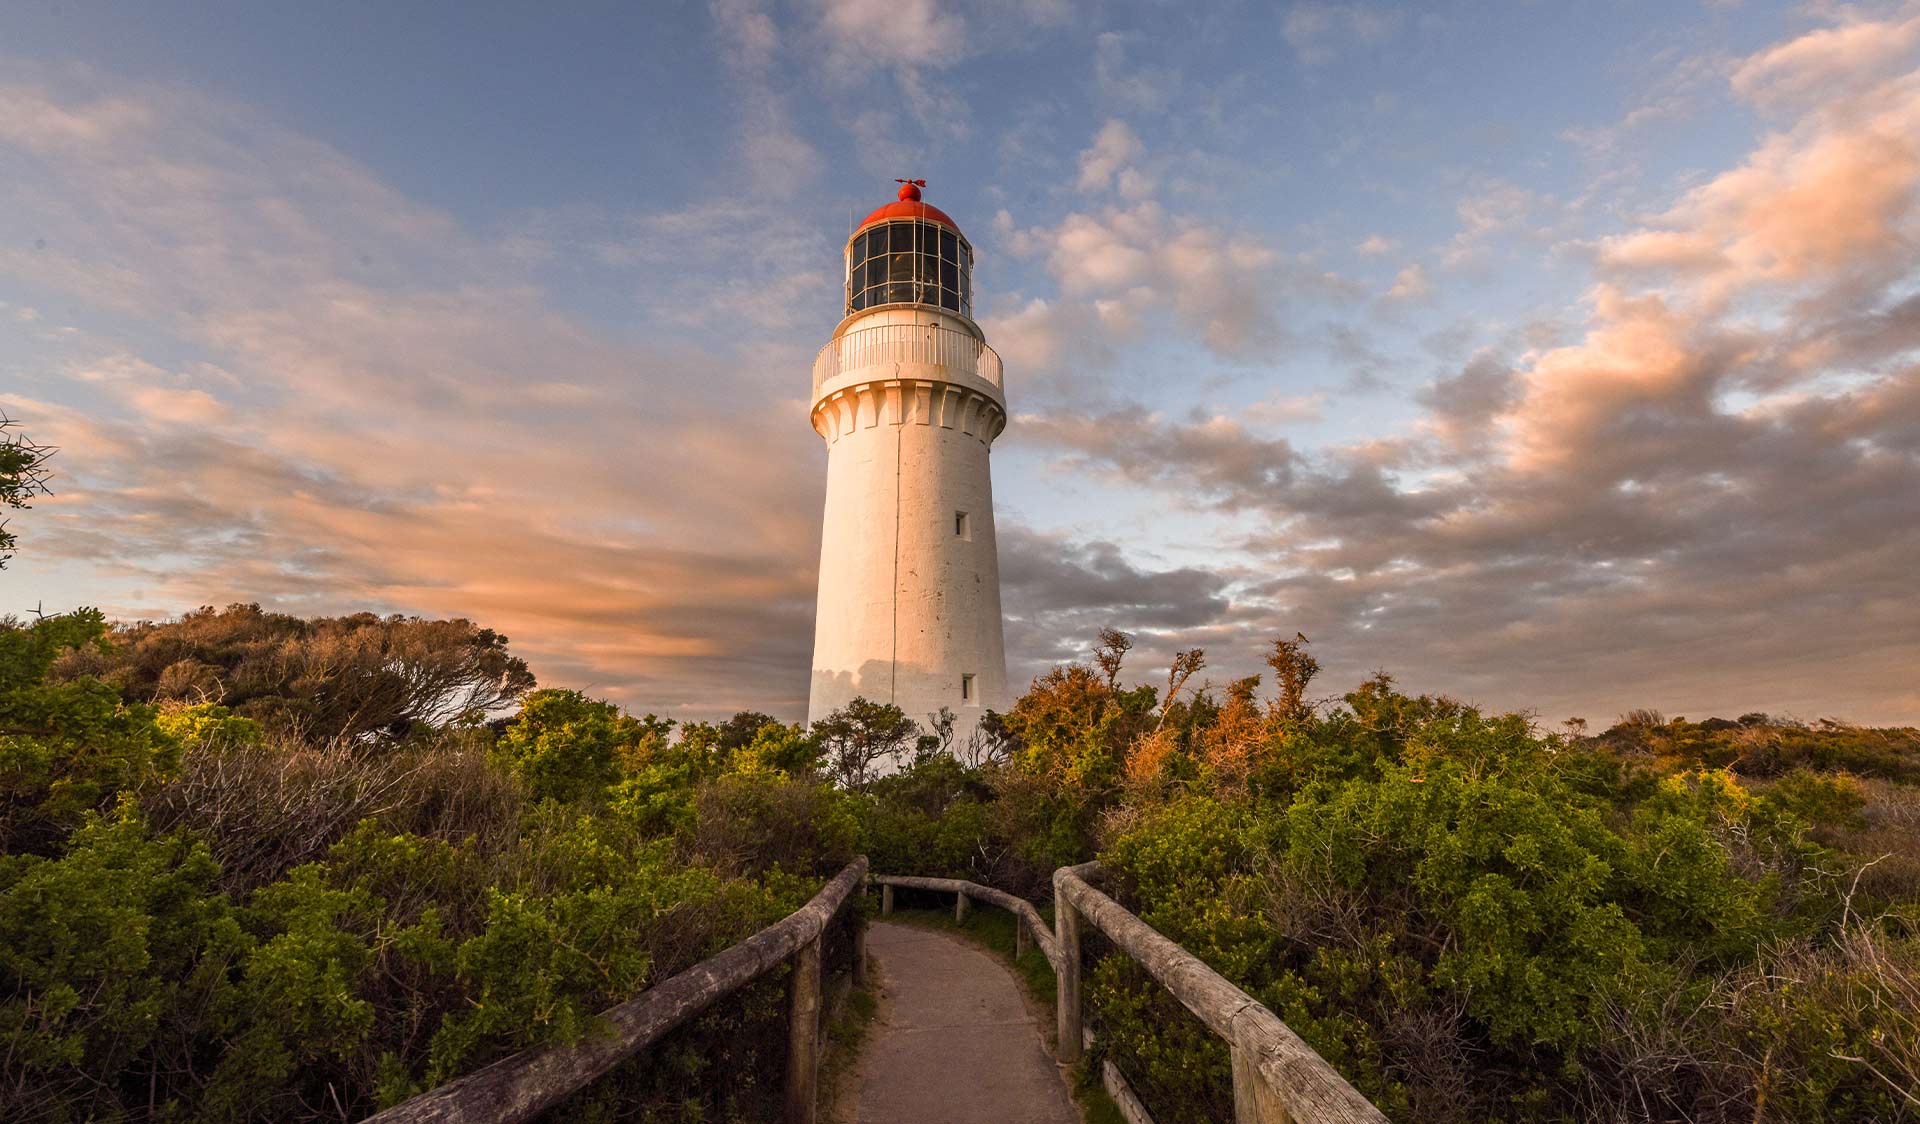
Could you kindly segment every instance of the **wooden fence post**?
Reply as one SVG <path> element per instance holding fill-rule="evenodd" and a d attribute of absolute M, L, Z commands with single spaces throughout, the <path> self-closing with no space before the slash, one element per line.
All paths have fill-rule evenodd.
<path fill-rule="evenodd" d="M 783 1118 L 786 1124 L 814 1124 L 816 1115 L 819 1054 L 819 1028 L 821 1005 L 821 970 L 822 936 L 817 936 L 794 953 L 790 982 L 789 1049 L 785 1081 Z"/>
<path fill-rule="evenodd" d="M 1015 924 L 1015 931 L 1016 959 L 1025 955 L 1029 941 L 1025 920 L 1017 912 L 1014 916 Z"/>
<path fill-rule="evenodd" d="M 1063 872 L 1057 872 L 1055 878 L 1056 949 L 1059 960 L 1056 973 L 1057 992 L 1057 1051 L 1060 1062 L 1074 1064 L 1082 1060 L 1084 1048 L 1082 1039 L 1080 917 L 1064 891 Z"/>
<path fill-rule="evenodd" d="M 1292 1124 L 1292 1120 L 1259 1071 L 1257 1052 L 1237 1041 L 1230 1044 L 1235 1124 Z"/>
<path fill-rule="evenodd" d="M 881 911 L 883 916 L 891 915 L 894 910 L 894 887 L 890 884 L 882 884 L 882 906 Z"/>
<path fill-rule="evenodd" d="M 971 905 L 971 899 L 965 891 L 959 891 L 956 896 L 955 911 L 954 916 L 956 924 L 964 924 L 970 911 Z"/>

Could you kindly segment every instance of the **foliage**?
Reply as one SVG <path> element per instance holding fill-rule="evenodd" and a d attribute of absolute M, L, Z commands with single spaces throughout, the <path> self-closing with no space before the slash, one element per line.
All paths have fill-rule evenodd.
<path fill-rule="evenodd" d="M 216 704 L 205 703 L 191 706 L 179 706 L 160 710 L 155 720 L 161 731 L 184 745 L 217 749 L 259 745 L 264 739 L 264 732 L 257 722 L 234 714 L 230 708 Z"/>
<path fill-rule="evenodd" d="M 845 706 L 813 723 L 812 733 L 824 749 L 828 766 L 837 780 L 850 789 L 863 789 L 878 773 L 903 764 L 908 746 L 916 741 L 920 729 L 897 706 L 856 697 Z"/>
<path fill-rule="evenodd" d="M 1902 1092 L 1920 1076 L 1909 1042 L 1920 1017 L 1920 990 L 1911 986 L 1920 882 L 1867 849 L 1920 827 L 1920 800 L 1899 784 L 1911 733 L 1784 724 L 1760 717 L 1692 724 L 1635 718 L 1640 743 L 1544 734 L 1522 715 L 1488 715 L 1452 699 L 1405 693 L 1381 673 L 1332 703 L 1309 696 L 1318 666 L 1299 635 L 1270 649 L 1275 694 L 1263 703 L 1257 678 L 1185 691 L 1202 655 L 1182 651 L 1163 694 L 1121 678 L 1131 638 L 1106 632 L 1091 662 L 1045 673 L 1005 718 L 1018 743 L 1004 767 L 917 766 L 870 786 L 865 814 L 875 868 L 966 876 L 1030 894 L 1043 889 L 1037 870 L 1099 856 L 1140 916 L 1261 999 L 1393 1117 L 1426 1120 L 1896 1120 L 1914 1115 Z M 1229 1119 L 1227 1050 L 1125 957 L 1107 952 L 1088 968 L 1088 1003 L 1103 1044 L 1165 1121 Z M 1870 783 L 1832 770 L 1860 766 Z"/>
<path fill-rule="evenodd" d="M 177 762 L 178 741 L 156 723 L 153 707 L 126 703 L 115 689 L 89 676 L 52 682 L 48 671 L 64 652 L 100 648 L 106 628 L 102 615 L 93 609 L 40 619 L 28 624 L 10 618 L 0 619 L 0 843 L 7 852 L 40 852 L 52 849 L 85 813 L 109 806 L 117 792 L 133 787 L 153 773 L 171 770 Z"/>
<path fill-rule="evenodd" d="M 1899 1069 L 1887 1043 L 1920 1012 L 1920 991 L 1885 1006 L 1818 1001 L 1813 1019 L 1761 998 L 1780 991 L 1733 980 L 1776 981 L 1783 948 L 1829 949 L 1873 930 L 1848 924 L 1837 907 L 1846 860 L 1809 839 L 1810 823 L 1859 823 L 1862 798 L 1847 779 L 1795 773 L 1761 795 L 1724 770 L 1690 768 L 1645 777 L 1535 731 L 1518 716 L 1487 716 L 1448 700 L 1403 696 L 1377 677 L 1321 716 L 1273 707 L 1258 791 L 1243 797 L 1183 796 L 1134 816 L 1101 857 L 1122 876 L 1146 919 L 1262 999 L 1391 1114 L 1421 1119 L 1894 1119 L 1903 1103 L 1871 1067 Z M 1117 1052 L 1172 1104 L 1203 1104 L 1218 1082 L 1194 1082 L 1221 1059 L 1124 965 L 1102 964 L 1091 977 Z"/>
<path fill-rule="evenodd" d="M 1716 718 L 1694 723 L 1680 717 L 1668 720 L 1656 712 L 1641 710 L 1627 715 L 1590 742 L 1617 753 L 1647 755 L 1667 769 L 1694 767 L 1726 768 L 1748 779 L 1778 777 L 1799 769 L 1882 778 L 1908 784 L 1920 784 L 1920 728 L 1868 728 L 1828 719 L 1811 724 L 1755 712 L 1734 720 Z"/>
<path fill-rule="evenodd" d="M 129 808 L 109 818 L 93 817 L 76 830 L 60 857 L 11 854 L 0 859 L 0 1035 L 7 1044 L 4 1084 L 0 1084 L 0 1118 L 62 1120 L 109 1116 L 150 1102 L 148 1075 L 217 1065 L 220 1040 L 240 1014 L 233 972 L 252 945 L 230 903 L 214 887 L 216 868 L 204 846 L 181 836 L 152 838 Z M 158 1101 L 160 1118 L 180 1116 L 170 1096 Z"/>
<path fill-rule="evenodd" d="M 236 604 L 222 611 L 204 607 L 174 622 L 125 624 L 113 630 L 112 644 L 70 652 L 55 669 L 57 679 L 94 678 L 120 688 L 130 700 L 146 703 L 219 704 L 273 732 L 313 742 L 402 738 L 413 728 L 431 729 L 458 722 L 475 723 L 518 700 L 535 683 L 524 662 L 507 651 L 507 637 L 468 622 L 367 614 L 308 619 L 264 611 L 256 604 Z"/>
<path fill-rule="evenodd" d="M 162 633 L 139 632 L 137 658 L 103 648 L 111 634 L 97 612 L 0 626 L 0 774 L 5 780 L 5 853 L 0 855 L 0 1117 L 9 1120 L 352 1120 L 519 1049 L 596 1032 L 596 1014 L 792 911 L 858 849 L 851 798 L 819 777 L 820 745 L 802 730 L 750 713 L 719 724 L 672 725 L 566 691 L 537 691 L 499 732 L 445 708 L 439 726 L 366 728 L 367 737 L 314 736 L 315 726 L 278 722 L 306 688 L 294 677 L 259 720 L 221 701 L 134 702 L 84 667 L 127 678 L 169 642 Z M 591 1115 L 616 1102 L 640 1114 L 762 1116 L 782 1012 L 777 981 L 744 993 L 661 1043 L 662 1069 L 628 1067 L 566 1109 Z M 322 628 L 255 622 L 297 648 Z M 327 713 L 341 700 L 316 686 L 308 715 Z M 465 626 L 436 633 L 456 647 L 477 639 Z M 638 792 L 669 814 L 634 814 Z M 235 628 L 255 615 L 243 611 L 205 628 Z M 227 660 L 241 669 L 258 651 Z"/>
<path fill-rule="evenodd" d="M 611 704 L 589 699 L 578 691 L 546 689 L 533 691 L 526 697 L 519 714 L 498 739 L 494 749 L 503 763 L 524 781 L 534 798 L 568 801 L 602 798 L 621 773 L 621 756 L 636 754 L 647 731 L 640 722 Z"/>
<path fill-rule="evenodd" d="M 46 483 L 49 473 L 48 462 L 55 450 L 32 441 L 19 431 L 17 422 L 0 412 L 0 508 L 25 509 L 36 496 L 49 494 Z M 4 568 L 18 538 L 8 530 L 6 520 L 0 520 L 0 568 Z"/>
<path fill-rule="evenodd" d="M 898 708 L 861 699 L 806 729 L 751 711 L 714 724 L 635 716 L 574 691 L 538 690 L 499 636 L 468 624 L 359 616 L 303 621 L 244 607 L 112 631 L 91 611 L 0 628 L 0 1119 L 301 1120 L 356 1118 L 520 1049 L 595 1033 L 595 1015 L 787 913 L 856 852 L 882 870 L 960 876 L 1043 897 L 1055 867 L 1100 857 L 1132 909 L 1270 1007 L 1393 1118 L 1441 1121 L 1896 1121 L 1920 1116 L 1920 770 L 1914 732 L 1747 716 L 1695 723 L 1639 712 L 1594 738 L 1404 690 L 1380 673 L 1336 700 L 1311 696 L 1319 664 L 1299 635 L 1270 649 L 1271 679 L 1195 685 L 1205 653 L 1180 651 L 1162 689 L 1125 681 L 1132 638 L 1109 629 L 1089 664 L 1052 669 L 989 727 L 989 752 L 954 746 L 942 720 L 924 734 Z M 565 1107 L 566 1118 L 702 1120 L 764 1118 L 781 1047 L 778 980 L 722 1003 Z M 1230 1116 L 1227 1050 L 1129 961 L 1092 942 L 1087 1000 L 1102 1045 L 1166 1122 Z M 513 718 L 486 723 L 482 711 L 516 699 Z"/>

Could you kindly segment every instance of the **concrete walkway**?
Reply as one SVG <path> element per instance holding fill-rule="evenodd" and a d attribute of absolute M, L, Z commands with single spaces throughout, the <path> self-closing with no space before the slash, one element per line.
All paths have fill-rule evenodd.
<path fill-rule="evenodd" d="M 858 1124 L 1080 1124 L 1081 1118 L 1047 1049 L 1040 1029 L 1009 969 L 995 957 L 958 936 L 916 927 L 875 921 L 870 930 L 868 950 L 883 986 L 879 1014 L 856 1074 Z"/>

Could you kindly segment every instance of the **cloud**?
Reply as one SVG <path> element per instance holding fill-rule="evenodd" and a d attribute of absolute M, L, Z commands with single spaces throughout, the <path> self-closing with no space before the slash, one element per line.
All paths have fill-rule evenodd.
<path fill-rule="evenodd" d="M 1078 188 L 1084 192 L 1104 192 L 1113 186 L 1116 176 L 1124 174 L 1144 153 L 1144 147 L 1136 133 L 1125 123 L 1117 119 L 1109 119 L 1096 136 L 1093 145 L 1080 154 Z"/>
<path fill-rule="evenodd" d="M 1098 390 L 1098 375 L 1114 358 L 1116 345 L 1133 335 L 1133 324 L 1104 320 L 1096 303 L 1034 297 L 1013 306 L 1009 313 L 982 315 L 979 323 L 1009 369 L 1018 373 L 1020 402 L 1024 408 L 1066 403 Z"/>
<path fill-rule="evenodd" d="M 710 12 L 721 37 L 723 58 L 731 75 L 740 115 L 740 158 L 748 177 L 763 194 L 783 196 L 818 177 L 825 163 L 815 148 L 801 136 L 784 92 L 776 84 L 775 73 L 784 33 L 762 0 L 710 0 Z"/>
<path fill-rule="evenodd" d="M 1650 228 L 1602 239 L 1596 247 L 1602 267 L 1623 272 L 1665 271 L 1689 281 L 1699 299 L 1718 302 L 1755 284 L 1878 284 L 1909 268 L 1920 233 L 1914 194 L 1920 177 L 1920 73 L 1909 73 L 1807 114 L 1789 130 L 1769 135 L 1742 164 L 1689 191 Z"/>
<path fill-rule="evenodd" d="M 1427 412 L 1421 423 L 1449 453 L 1471 455 L 1486 453 L 1494 419 L 1505 413 L 1521 390 L 1513 369 L 1491 352 L 1483 351 L 1473 356 L 1461 369 L 1433 381 L 1418 392 L 1415 399 Z"/>
<path fill-rule="evenodd" d="M 862 60 L 870 65 L 939 68 L 955 65 L 964 57 L 968 31 L 966 21 L 960 14 L 934 0 L 818 0 L 822 29 L 843 57 Z"/>
<path fill-rule="evenodd" d="M 1520 229 L 1530 218 L 1551 201 L 1528 189 L 1498 178 L 1488 178 L 1456 204 L 1456 213 L 1462 227 L 1451 240 L 1442 247 L 1442 262 L 1449 267 L 1457 268 L 1475 265 L 1483 261 L 1490 243 L 1500 236 Z"/>
<path fill-rule="evenodd" d="M 1177 322 L 1222 356 L 1241 358 L 1267 353 L 1285 339 L 1277 311 L 1277 297 L 1288 285 L 1279 253 L 1260 242 L 1187 218 L 1169 217 L 1156 201 L 1148 200 L 1129 207 L 1111 206 L 1096 212 L 1073 211 L 1053 227 L 1038 227 L 1016 232 L 1010 241 L 1017 253 L 1042 254 L 1066 298 L 1090 301 L 1102 318 L 1123 326 L 1146 318 L 1162 301 L 1171 308 Z"/>
<path fill-rule="evenodd" d="M 159 387 L 148 387 L 135 389 L 130 395 L 131 402 L 144 416 L 162 423 L 186 425 L 206 425 L 224 420 L 229 414 L 228 407 L 204 391 L 190 388 L 182 389 Z"/>
<path fill-rule="evenodd" d="M 1382 234 L 1373 233 L 1354 246 L 1354 250 L 1358 253 L 1371 256 L 1390 253 L 1399 248 L 1399 242 Z"/>
<path fill-rule="evenodd" d="M 1683 194 L 1648 222 L 1596 243 L 1595 278 L 1571 335 L 1544 324 L 1533 346 L 1483 349 L 1418 392 L 1422 413 L 1407 431 L 1314 448 L 1267 436 L 1206 410 L 1177 414 L 1117 403 L 1085 416 L 1023 419 L 1022 430 L 1061 467 L 1165 494 L 1181 517 L 1218 520 L 1196 536 L 1215 550 L 1230 606 L 1198 628 L 1222 672 L 1257 669 L 1252 657 L 1264 639 L 1299 629 L 1312 636 L 1335 684 L 1388 655 L 1422 670 L 1418 684 L 1499 705 L 1540 704 L 1551 715 L 1602 706 L 1731 713 L 1753 706 L 1909 722 L 1920 709 L 1908 670 L 1920 654 L 1920 608 L 1909 588 L 1920 561 L 1920 274 L 1913 251 L 1920 186 L 1920 79 L 1900 73 L 1812 104 L 1731 168 Z M 1501 233 L 1527 229 L 1546 202 L 1509 184 L 1491 183 L 1464 204 L 1458 250 L 1469 257 Z M 1778 81 L 1832 54 L 1819 42 L 1764 51 L 1737 71 Z"/>
<path fill-rule="evenodd" d="M 1181 85 L 1180 74 L 1172 69 L 1145 66 L 1130 58 L 1128 46 L 1141 37 L 1135 34 L 1107 31 L 1099 34 L 1095 41 L 1095 84 L 1103 98 L 1127 108 L 1151 111 L 1161 111 L 1170 104 Z"/>
<path fill-rule="evenodd" d="M 1430 291 L 1430 283 L 1421 264 L 1416 262 L 1404 266 L 1396 275 L 1393 284 L 1385 295 L 1390 299 L 1409 300 L 1426 296 Z"/>
<path fill-rule="evenodd" d="M 1920 53 L 1920 14 L 1902 19 L 1869 20 L 1856 18 L 1839 26 L 1819 29 L 1762 51 L 1742 61 L 1731 74 L 1731 86 L 1735 94 L 1773 110 L 1826 102 L 1880 82 L 1898 70 L 1911 67 Z"/>
<path fill-rule="evenodd" d="M 1377 45 L 1398 31 L 1402 20 L 1400 12 L 1379 9 L 1363 4 L 1305 3 L 1289 6 L 1281 17 L 1281 33 L 1303 65 L 1321 65 L 1334 61 L 1348 45 Z"/>
<path fill-rule="evenodd" d="M 1135 406 L 1097 413 L 1019 418 L 1019 440 L 1054 450 L 1065 464 L 1085 470 L 1109 473 L 1133 483 L 1184 494 L 1195 504 L 1230 508 L 1259 507 L 1284 503 L 1284 494 L 1295 484 L 1306 461 L 1286 439 L 1257 436 L 1232 417 L 1199 413 L 1176 421 Z"/>
<path fill-rule="evenodd" d="M 1416 687 L 1559 715 L 1647 704 L 1683 714 L 1765 708 L 1911 722 L 1920 711 L 1910 669 L 1920 657 L 1920 276 L 1914 263 L 1920 93 L 1902 63 L 1816 31 L 1720 70 L 1766 117 L 1748 153 L 1560 261 L 1592 272 L 1582 300 L 1533 321 L 1432 333 L 1431 356 L 1401 354 L 1352 320 L 1384 307 L 1273 242 L 1125 180 L 1163 166 L 1102 129 L 1085 150 L 1104 195 L 1037 223 L 995 220 L 995 234 L 1037 274 L 982 308 L 988 335 L 1022 374 L 1021 411 L 1003 446 L 1021 461 L 1092 478 L 1125 514 L 1109 532 L 1004 528 L 1002 553 L 1011 659 L 1020 674 L 1083 651 L 1099 624 L 1142 631 L 1141 669 L 1175 646 L 1206 645 L 1221 677 L 1250 672 L 1270 637 L 1307 631 L 1336 689 L 1385 662 Z M 0 269 L 24 306 L 85 326 L 64 337 L 37 326 L 31 391 L 3 399 L 63 452 L 61 495 L 33 511 L 32 550 L 62 572 L 95 574 L 124 611 L 158 612 L 245 595 L 312 612 L 362 607 L 469 615 L 509 632 L 547 680 L 694 717 L 750 706 L 797 717 L 803 705 L 822 454 L 803 417 L 807 306 L 834 288 L 831 248 L 800 236 L 735 247 L 736 230 L 783 230 L 775 211 L 732 200 L 651 214 L 552 213 L 484 237 L 327 147 L 221 102 L 95 76 L 0 86 L 0 150 L 21 174 L 0 179 L 0 213 L 29 216 L 37 238 L 0 244 Z M 1426 270 L 1488 263 L 1496 246 L 1565 224 L 1567 206 L 1513 182 L 1482 180 L 1459 203 L 1459 236 L 1419 256 Z M 1291 363 L 1328 361 L 1420 385 L 1411 401 L 1348 416 L 1341 392 L 1302 392 Z M 716 8 L 737 66 L 783 59 L 783 30 L 768 8 Z M 543 285 L 556 276 L 620 295 L 644 345 L 568 314 Z M 1300 49 L 1338 52 L 1391 33 L 1315 7 Z M 1295 337 L 1293 305 L 1317 294 L 1356 313 Z M 671 264 L 701 249 L 729 268 L 692 280 Z M 886 57 L 926 78 L 955 75 L 892 44 Z M 986 18 L 945 9 L 967 37 L 996 33 Z M 1839 58 L 1869 77 L 1823 87 Z"/>
<path fill-rule="evenodd" d="M 1274 426 L 1323 420 L 1327 397 L 1325 391 L 1307 394 L 1271 396 L 1238 410 L 1241 419 L 1256 425 Z"/>
<path fill-rule="evenodd" d="M 804 418 L 805 344 L 746 362 L 765 330 L 735 317 L 727 331 L 654 332 L 645 348 L 606 337 L 560 312 L 527 273 L 527 255 L 477 238 L 444 214 L 411 202 L 338 153 L 221 103 L 150 87 L 99 96 L 15 83 L 0 99 L 63 120 L 59 128 L 0 124 L 0 147 L 36 171 L 0 186 L 0 205 L 34 216 L 50 250 L 0 252 L 0 277 L 115 316 L 133 336 L 106 340 L 86 331 L 61 338 L 36 401 L 6 400 L 33 417 L 36 437 L 62 446 L 62 488 L 34 513 L 34 554 L 69 573 L 91 573 L 121 592 L 113 610 L 146 615 L 245 597 L 309 612 L 369 608 L 472 616 L 509 633 L 544 678 L 685 716 L 750 705 L 796 716 L 803 708 L 820 480 L 792 469 L 823 456 Z M 623 271 L 676 239 L 712 239 L 710 216 L 689 213 L 547 221 L 533 240 L 555 249 L 548 263 Z M 714 283 L 753 282 L 764 302 L 771 279 L 743 258 L 749 276 Z M 203 357 L 182 367 L 155 359 L 177 353 Z"/>
<path fill-rule="evenodd" d="M 1117 544 L 1100 540 L 1078 541 L 1010 524 L 1000 529 L 1001 576 L 1013 680 L 1029 680 L 1056 662 L 1085 658 L 1102 627 L 1120 625 L 1136 633 L 1175 638 L 1193 636 L 1229 612 L 1229 577 L 1194 566 L 1152 570 L 1131 563 Z"/>

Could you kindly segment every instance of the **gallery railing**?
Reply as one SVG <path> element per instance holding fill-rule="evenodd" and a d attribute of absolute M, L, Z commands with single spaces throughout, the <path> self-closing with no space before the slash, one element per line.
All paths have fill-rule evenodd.
<path fill-rule="evenodd" d="M 846 372 L 908 364 L 943 367 L 952 372 L 975 376 L 997 387 L 1003 387 L 1003 367 L 996 352 L 973 334 L 933 324 L 882 324 L 847 332 L 830 341 L 818 354 L 814 363 L 813 386 L 816 396 L 824 385 Z"/>

